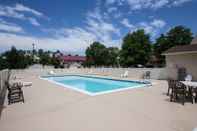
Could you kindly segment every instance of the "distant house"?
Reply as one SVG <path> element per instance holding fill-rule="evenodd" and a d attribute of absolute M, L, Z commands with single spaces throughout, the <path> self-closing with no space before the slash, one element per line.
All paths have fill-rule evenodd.
<path fill-rule="evenodd" d="M 197 37 L 195 37 L 192 41 L 190 45 L 176 46 L 171 48 L 164 53 L 164 54 L 166 57 L 166 61 L 168 73 L 168 75 L 170 78 L 179 79 L 183 79 L 184 75 L 189 74 L 191 74 L 193 78 L 193 80 L 197 80 Z"/>
<path fill-rule="evenodd" d="M 83 63 L 86 61 L 86 57 L 85 56 L 81 56 L 75 55 L 77 56 L 66 55 L 68 56 L 62 56 L 61 59 L 66 67 L 80 67 L 82 64 Z"/>

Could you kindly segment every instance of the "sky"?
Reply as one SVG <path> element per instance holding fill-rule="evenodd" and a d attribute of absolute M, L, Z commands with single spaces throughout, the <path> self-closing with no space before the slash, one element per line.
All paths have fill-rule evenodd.
<path fill-rule="evenodd" d="M 41 49 L 54 51 L 59 50 L 67 53 L 84 55 L 85 49 L 94 41 L 99 41 L 108 47 L 112 46 L 121 47 L 122 39 L 127 33 L 135 31 L 138 29 L 144 29 L 146 33 L 150 34 L 152 42 L 162 33 L 166 33 L 171 28 L 178 25 L 183 25 L 191 29 L 194 35 L 197 35 L 197 17 L 195 13 L 197 10 L 197 0 L 0 0 L 0 52 L 10 49 L 11 46 L 15 46 L 18 49 L 23 49 L 27 50 L 32 49 L 32 43 L 35 44 L 36 49 Z"/>

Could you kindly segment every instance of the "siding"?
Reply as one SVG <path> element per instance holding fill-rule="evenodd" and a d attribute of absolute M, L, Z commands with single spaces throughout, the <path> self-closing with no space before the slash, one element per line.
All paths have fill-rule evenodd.
<path fill-rule="evenodd" d="M 193 54 L 188 54 L 174 55 L 170 55 L 166 56 L 167 70 L 168 78 L 178 79 L 177 78 L 177 69 L 182 67 L 186 68 L 188 74 L 191 74 L 193 76 L 193 80 L 197 80 L 197 53 Z"/>

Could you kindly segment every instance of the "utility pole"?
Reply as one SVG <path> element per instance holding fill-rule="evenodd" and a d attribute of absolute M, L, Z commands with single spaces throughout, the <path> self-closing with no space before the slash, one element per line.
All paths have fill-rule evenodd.
<path fill-rule="evenodd" d="M 34 43 L 32 45 L 33 49 L 32 52 L 34 56 L 35 47 L 35 44 Z"/>
<path fill-rule="evenodd" d="M 32 50 L 33 48 L 32 52 L 33 62 L 36 60 L 34 60 L 35 56 L 34 58 L 35 52 L 35 45 L 36 44 L 32 43 Z"/>

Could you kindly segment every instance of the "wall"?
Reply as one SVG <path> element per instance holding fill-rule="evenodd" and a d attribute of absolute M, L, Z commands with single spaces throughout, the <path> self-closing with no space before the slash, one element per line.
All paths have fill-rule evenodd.
<path fill-rule="evenodd" d="M 5 81 L 7 80 L 8 76 L 8 70 L 2 70 L 4 71 L 0 71 L 0 115 L 1 113 L 1 106 L 3 105 L 6 94 L 6 90 L 7 90 L 5 86 Z"/>
<path fill-rule="evenodd" d="M 129 77 L 132 78 L 138 79 L 142 79 L 143 75 L 146 71 L 151 71 L 151 79 L 167 79 L 166 68 L 83 68 L 77 69 L 79 68 L 60 69 L 50 69 L 44 68 L 46 69 L 35 69 L 17 70 L 11 72 L 14 73 L 14 72 L 19 76 L 23 74 L 34 76 L 48 75 L 51 70 L 52 70 L 56 73 L 61 75 L 73 73 L 78 74 L 89 74 L 106 75 L 111 76 L 118 77 L 126 71 L 129 71 Z"/>
<path fill-rule="evenodd" d="M 197 80 L 197 54 L 181 54 L 177 55 L 172 55 L 166 56 L 167 69 L 167 73 L 169 78 L 177 79 L 178 75 L 177 74 L 177 69 L 182 67 L 186 68 L 188 74 L 191 74 L 193 76 L 193 80 Z"/>

